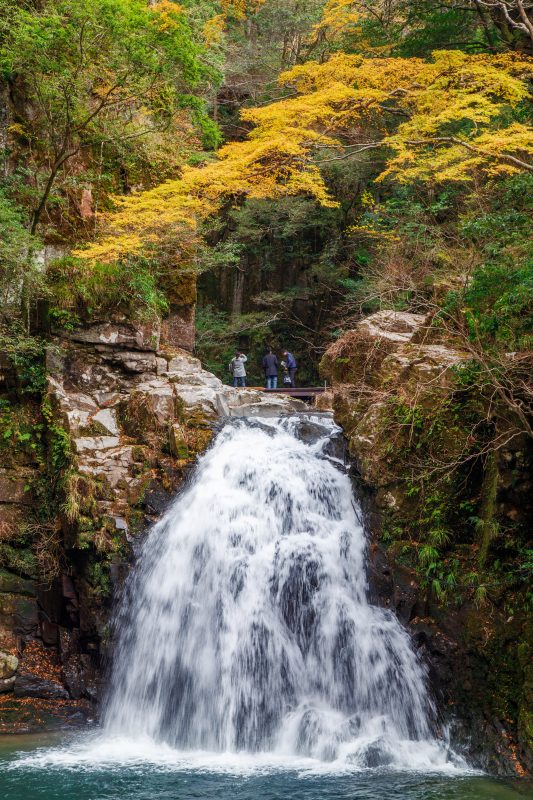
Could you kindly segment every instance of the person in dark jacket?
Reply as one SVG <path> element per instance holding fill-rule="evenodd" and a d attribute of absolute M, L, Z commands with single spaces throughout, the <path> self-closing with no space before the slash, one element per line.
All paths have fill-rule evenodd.
<path fill-rule="evenodd" d="M 267 352 L 263 358 L 263 363 L 262 361 L 266 381 L 265 385 L 267 389 L 277 389 L 278 371 L 278 361 L 277 357 L 273 352 L 271 348 L 268 348 Z"/>
<path fill-rule="evenodd" d="M 289 374 L 291 381 L 291 387 L 294 388 L 295 386 L 295 377 L 297 369 L 297 363 L 295 358 L 293 354 L 286 349 L 283 353 L 284 360 L 286 364 Z"/>

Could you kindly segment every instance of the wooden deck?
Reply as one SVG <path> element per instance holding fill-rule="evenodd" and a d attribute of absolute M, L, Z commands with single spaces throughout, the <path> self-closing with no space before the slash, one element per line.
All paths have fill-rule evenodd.
<path fill-rule="evenodd" d="M 325 389 L 324 387 L 294 387 L 270 389 L 263 387 L 248 387 L 262 391 L 268 394 L 276 394 L 289 396 L 298 399 L 312 399 L 318 395 L 324 393 Z"/>

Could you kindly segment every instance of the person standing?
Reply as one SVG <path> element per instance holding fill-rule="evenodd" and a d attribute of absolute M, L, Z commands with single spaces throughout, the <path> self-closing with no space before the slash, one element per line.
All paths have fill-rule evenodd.
<path fill-rule="evenodd" d="M 235 355 L 229 364 L 229 369 L 230 373 L 233 377 L 233 386 L 236 387 L 240 386 L 242 387 L 246 387 L 246 373 L 245 364 L 247 360 L 247 356 L 236 349 Z"/>
<path fill-rule="evenodd" d="M 283 354 L 290 378 L 292 388 L 295 388 L 295 377 L 297 369 L 297 363 L 295 358 L 293 354 L 286 349 Z"/>
<path fill-rule="evenodd" d="M 263 362 L 262 362 L 264 371 L 267 389 L 277 389 L 278 373 L 278 365 L 279 367 L 277 356 L 273 353 L 272 348 L 268 348 L 267 352 L 263 358 Z"/>

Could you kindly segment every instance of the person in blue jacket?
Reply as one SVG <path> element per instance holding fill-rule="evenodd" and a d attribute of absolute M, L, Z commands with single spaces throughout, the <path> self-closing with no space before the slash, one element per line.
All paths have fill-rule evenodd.
<path fill-rule="evenodd" d="M 294 388 L 296 384 L 295 383 L 295 377 L 297 369 L 297 363 L 295 358 L 293 354 L 286 349 L 283 353 L 284 360 L 286 364 L 289 374 L 291 381 L 291 387 Z"/>

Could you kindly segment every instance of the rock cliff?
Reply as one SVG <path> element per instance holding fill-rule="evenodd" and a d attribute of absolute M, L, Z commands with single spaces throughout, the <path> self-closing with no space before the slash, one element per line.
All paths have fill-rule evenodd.
<path fill-rule="evenodd" d="M 481 766 L 498 772 L 520 774 L 532 768 L 533 636 L 530 589 L 524 568 L 531 536 L 532 502 L 531 479 L 532 445 L 526 436 L 505 436 L 505 416 L 496 419 L 478 396 L 465 390 L 460 378 L 469 356 L 452 342 L 446 340 L 428 317 L 384 310 L 365 319 L 331 346 L 322 359 L 321 372 L 331 385 L 331 399 L 337 421 L 345 430 L 358 491 L 364 502 L 371 539 L 371 582 L 378 601 L 393 608 L 410 630 L 428 665 L 443 724 L 450 725 L 455 737 Z M 479 435 L 490 427 L 491 439 Z M 502 442 L 491 448 L 486 442 Z"/>
<path fill-rule="evenodd" d="M 130 564 L 135 545 L 170 502 L 197 456 L 207 448 L 219 421 L 232 416 L 280 414 L 305 407 L 302 402 L 265 396 L 259 391 L 231 388 L 202 368 L 200 362 L 175 342 L 162 344 L 158 324 L 133 324 L 121 320 L 87 325 L 72 330 L 56 332 L 47 345 L 46 366 L 47 387 L 41 407 L 29 401 L 11 407 L 9 425 L 16 431 L 17 445 L 7 454 L 0 476 L 0 686 L 4 730 L 29 730 L 54 721 L 60 725 L 93 714 L 108 637 L 112 599 Z M 3 388 L 8 392 L 11 377 L 6 363 Z"/>

